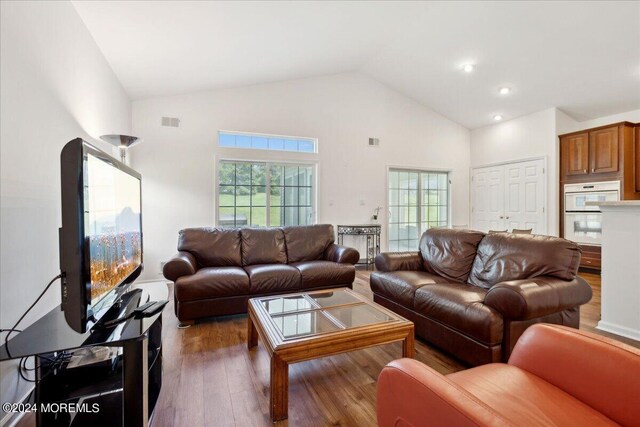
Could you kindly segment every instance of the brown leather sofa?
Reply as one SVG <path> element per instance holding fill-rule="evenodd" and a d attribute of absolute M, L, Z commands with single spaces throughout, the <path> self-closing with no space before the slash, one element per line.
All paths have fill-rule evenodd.
<path fill-rule="evenodd" d="M 431 368 L 413 359 L 401 359 L 390 363 L 381 371 L 377 386 L 377 413 L 379 427 L 520 426 L 640 426 L 640 350 L 604 337 L 560 326 L 540 324 L 528 328 L 518 341 L 507 364 L 498 363 L 481 366 L 443 376 Z"/>
<path fill-rule="evenodd" d="M 193 323 L 195 319 L 213 316 L 246 313 L 248 299 L 257 296 L 297 292 L 307 289 L 318 289 L 340 287 L 351 287 L 355 276 L 355 264 L 359 259 L 359 253 L 355 249 L 334 244 L 333 225 L 313 225 L 276 228 L 250 228 L 236 229 L 190 228 L 179 231 L 178 253 L 164 265 L 163 272 L 165 278 L 174 282 L 175 313 L 183 324 Z"/>
<path fill-rule="evenodd" d="M 551 323 L 579 327 L 579 306 L 590 301 L 592 294 L 591 287 L 577 275 L 581 252 L 575 243 L 557 237 L 505 233 L 485 234 L 477 231 L 453 229 L 431 229 L 424 233 L 417 252 L 385 253 L 376 256 L 377 272 L 372 272 L 370 281 L 375 301 L 414 322 L 417 335 L 471 365 L 476 365 L 507 360 L 517 340 L 528 327 L 536 323 Z"/>

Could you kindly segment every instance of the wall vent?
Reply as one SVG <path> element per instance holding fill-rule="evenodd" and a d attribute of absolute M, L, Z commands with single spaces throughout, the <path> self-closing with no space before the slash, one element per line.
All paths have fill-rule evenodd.
<path fill-rule="evenodd" d="M 369 138 L 368 143 L 369 146 L 378 147 L 380 143 L 379 138 Z"/>
<path fill-rule="evenodd" d="M 161 120 L 161 124 L 162 126 L 171 127 L 179 127 L 180 120 L 179 118 L 171 117 L 162 117 Z"/>

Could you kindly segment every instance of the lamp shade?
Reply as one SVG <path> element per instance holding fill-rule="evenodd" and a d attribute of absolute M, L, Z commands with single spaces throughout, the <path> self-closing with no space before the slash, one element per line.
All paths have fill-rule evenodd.
<path fill-rule="evenodd" d="M 125 135 L 109 134 L 100 136 L 100 139 L 120 148 L 128 148 L 142 141 L 140 137 Z"/>

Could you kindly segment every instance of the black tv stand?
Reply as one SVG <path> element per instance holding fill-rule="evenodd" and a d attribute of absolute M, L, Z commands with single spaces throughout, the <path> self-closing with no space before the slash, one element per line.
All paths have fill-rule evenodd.
<path fill-rule="evenodd" d="M 162 380 L 162 310 L 153 316 L 140 318 L 132 317 L 110 328 L 95 328 L 83 334 L 73 331 L 67 324 L 62 311 L 57 307 L 10 340 L 7 345 L 0 346 L 0 361 L 36 355 L 36 404 L 56 408 L 63 404 L 83 408 L 80 412 L 65 411 L 49 412 L 37 411 L 37 425 L 44 426 L 147 426 L 160 391 Z M 124 295 L 120 305 L 104 315 L 109 319 L 118 319 L 146 301 L 146 295 L 155 300 L 168 299 L 168 289 L 163 283 L 136 284 L 132 288 L 133 292 Z M 93 364 L 69 368 L 70 354 L 77 349 L 108 347 L 113 349 L 113 356 Z M 95 403 L 100 407 L 99 412 L 90 412 Z M 54 362 L 56 369 L 50 369 Z"/>
<path fill-rule="evenodd" d="M 99 321 L 90 328 L 92 334 L 97 333 L 104 333 L 104 329 L 110 329 L 127 320 L 131 317 L 135 309 L 146 302 L 142 300 L 143 296 L 143 291 L 139 288 L 134 288 L 121 296 L 116 303 L 111 306 L 107 312 L 101 317 Z"/>

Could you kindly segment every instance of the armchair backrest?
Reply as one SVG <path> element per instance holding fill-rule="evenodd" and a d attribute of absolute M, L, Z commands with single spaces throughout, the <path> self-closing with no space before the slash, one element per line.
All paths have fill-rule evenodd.
<path fill-rule="evenodd" d="M 611 339 L 571 328 L 555 325 L 533 325 L 527 329 L 519 339 L 507 363 L 523 369 L 552 384 L 621 425 L 638 425 L 640 415 L 640 350 Z"/>
<path fill-rule="evenodd" d="M 565 280 L 571 280 L 575 278 L 580 261 L 581 250 L 577 244 L 568 240 L 551 236 L 502 233 L 492 233 L 486 235 L 477 247 L 477 253 L 468 280 L 469 284 L 487 289 L 498 283 L 505 281 L 526 279 L 541 276 L 550 276 Z"/>

